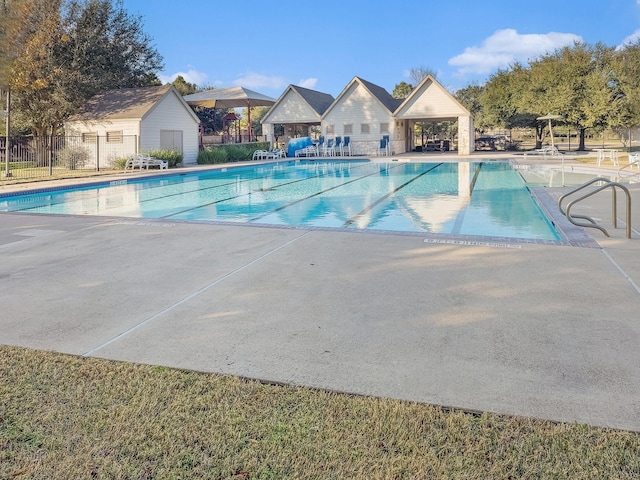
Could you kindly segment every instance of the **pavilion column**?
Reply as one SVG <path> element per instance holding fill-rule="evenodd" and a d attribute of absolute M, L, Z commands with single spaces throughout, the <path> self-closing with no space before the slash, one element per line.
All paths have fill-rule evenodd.
<path fill-rule="evenodd" d="M 272 147 L 273 149 L 273 144 L 275 140 L 274 129 L 274 124 L 270 123 L 266 123 L 262 124 L 262 130 L 264 138 L 264 140 L 270 142 L 271 149 Z"/>
<path fill-rule="evenodd" d="M 458 155 L 470 155 L 475 149 L 475 137 L 473 117 L 469 116 L 470 117 L 458 117 Z"/>

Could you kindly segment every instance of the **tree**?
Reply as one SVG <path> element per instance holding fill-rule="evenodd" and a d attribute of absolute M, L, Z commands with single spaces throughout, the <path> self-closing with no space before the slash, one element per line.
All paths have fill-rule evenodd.
<path fill-rule="evenodd" d="M 481 99 L 483 93 L 485 89 L 484 85 L 472 84 L 455 92 L 454 96 L 474 117 L 475 128 L 481 131 L 486 127 L 483 116 L 483 109 Z"/>
<path fill-rule="evenodd" d="M 611 66 L 613 50 L 601 44 L 590 46 L 584 43 L 577 43 L 570 47 L 565 47 L 542 57 L 531 63 L 529 87 L 525 92 L 524 101 L 532 110 L 541 115 L 549 113 L 560 115 L 579 132 L 579 150 L 584 150 L 586 130 L 593 129 L 603 130 L 609 123 L 609 119 L 615 117 L 620 106 L 619 98 L 615 97 L 613 87 L 614 86 Z"/>
<path fill-rule="evenodd" d="M 529 70 L 517 62 L 508 70 L 500 70 L 489 78 L 480 95 L 480 102 L 482 106 L 483 122 L 484 127 L 494 126 L 508 129 L 517 128 L 535 128 L 537 145 L 542 140 L 542 125 L 534 119 L 537 115 L 532 113 L 524 100 L 524 92 L 529 81 Z"/>
<path fill-rule="evenodd" d="M 393 98 L 404 99 L 408 97 L 414 88 L 411 84 L 401 81 L 400 83 L 395 85 L 392 95 Z"/>
<path fill-rule="evenodd" d="M 154 72 L 162 68 L 162 58 L 150 44 L 150 39 L 143 31 L 140 17 L 133 17 L 124 10 L 121 1 L 101 0 L 68 0 L 65 5 L 62 0 L 23 0 L 17 4 L 30 4 L 36 6 L 28 11 L 29 15 L 27 23 L 31 29 L 19 44 L 20 56 L 14 62 L 11 69 L 11 85 L 15 93 L 15 110 L 31 124 L 36 134 L 41 135 L 57 129 L 67 116 L 74 112 L 95 94 L 113 89 L 154 85 L 160 84 Z"/>
<path fill-rule="evenodd" d="M 190 95 L 199 91 L 198 86 L 194 83 L 190 83 L 185 80 L 180 74 L 172 83 L 172 84 L 182 96 Z"/>
<path fill-rule="evenodd" d="M 409 75 L 412 80 L 414 85 L 419 85 L 426 76 L 430 75 L 434 78 L 438 78 L 437 77 L 436 71 L 429 67 L 423 66 L 414 68 L 410 68 Z"/>
<path fill-rule="evenodd" d="M 628 127 L 640 125 L 640 40 L 616 50 L 613 54 L 612 63 L 612 68 L 614 76 L 611 83 L 614 98 L 619 102 L 620 106 L 616 116 L 613 116 L 610 120 L 613 127 Z"/>

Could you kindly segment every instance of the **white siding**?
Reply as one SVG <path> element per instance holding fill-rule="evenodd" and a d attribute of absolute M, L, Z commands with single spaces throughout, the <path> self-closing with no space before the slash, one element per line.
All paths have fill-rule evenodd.
<path fill-rule="evenodd" d="M 273 124 L 281 124 L 285 123 L 290 124 L 319 123 L 321 118 L 316 111 L 294 90 L 289 90 L 272 111 L 270 111 L 266 121 Z"/>
<path fill-rule="evenodd" d="M 199 150 L 198 128 L 198 124 L 190 113 L 176 95 L 170 93 L 163 98 L 145 117 L 142 121 L 140 137 L 140 151 L 159 149 L 161 144 L 160 139 L 160 130 L 183 131 L 183 164 L 196 164 Z"/>
<path fill-rule="evenodd" d="M 114 120 L 110 121 L 80 122 L 70 122 L 65 125 L 66 137 L 74 137 L 70 144 L 83 149 L 89 154 L 89 163 L 84 167 L 110 167 L 115 160 L 128 157 L 138 152 L 139 126 L 139 120 Z M 117 132 L 122 132 L 122 143 L 106 143 L 107 132 Z M 98 144 L 95 141 L 83 143 L 82 138 L 82 133 L 92 133 L 98 136 Z"/>
<path fill-rule="evenodd" d="M 370 93 L 360 82 L 354 82 L 340 97 L 330 110 L 326 112 L 322 120 L 322 132 L 326 135 L 327 125 L 334 125 L 335 133 L 328 136 L 344 136 L 344 125 L 353 124 L 353 132 L 350 136 L 353 154 L 371 155 L 375 154 L 382 135 L 389 135 L 392 140 L 396 140 L 396 122 L 391 112 L 374 97 Z M 361 133 L 361 124 L 369 124 L 369 134 Z M 388 133 L 381 133 L 380 124 L 388 123 Z"/>
<path fill-rule="evenodd" d="M 407 102 L 397 114 L 397 118 L 408 119 L 445 119 L 449 118 L 454 119 L 460 116 L 468 116 L 469 114 L 443 87 L 431 81 L 428 81 L 419 87 L 419 91 L 413 92 Z"/>

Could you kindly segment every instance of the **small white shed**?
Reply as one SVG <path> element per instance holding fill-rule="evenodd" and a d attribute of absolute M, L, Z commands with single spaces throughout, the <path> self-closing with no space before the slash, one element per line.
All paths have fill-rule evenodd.
<path fill-rule="evenodd" d="M 200 121 L 191 108 L 172 85 L 161 86 L 123 89 L 114 90 L 94 96 L 79 113 L 69 118 L 65 124 L 65 133 L 68 138 L 73 138 L 73 144 L 85 149 L 89 152 L 90 160 L 98 167 L 110 166 L 112 161 L 140 152 L 161 149 L 174 149 L 182 152 L 184 164 L 196 164 L 199 148 L 198 130 Z"/>

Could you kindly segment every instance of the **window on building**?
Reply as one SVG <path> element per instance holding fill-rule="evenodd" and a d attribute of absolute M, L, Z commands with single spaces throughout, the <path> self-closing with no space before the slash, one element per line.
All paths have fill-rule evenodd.
<path fill-rule="evenodd" d="M 82 141 L 83 143 L 96 144 L 97 142 L 97 133 L 95 132 L 88 132 L 82 134 Z"/>
<path fill-rule="evenodd" d="M 353 133 L 353 125 L 351 124 L 345 124 L 344 127 L 344 134 L 347 135 L 352 135 Z"/>
<path fill-rule="evenodd" d="M 327 135 L 331 135 L 335 134 L 335 126 L 332 124 L 328 124 L 326 127 L 326 133 Z"/>
<path fill-rule="evenodd" d="M 380 126 L 380 133 L 383 134 L 388 134 L 389 132 L 389 123 L 381 123 Z"/>
<path fill-rule="evenodd" d="M 361 124 L 361 134 L 369 134 L 370 132 L 370 125 L 368 124 Z"/>
<path fill-rule="evenodd" d="M 106 134 L 106 142 L 109 143 L 123 143 L 123 132 L 121 131 L 107 131 Z"/>

